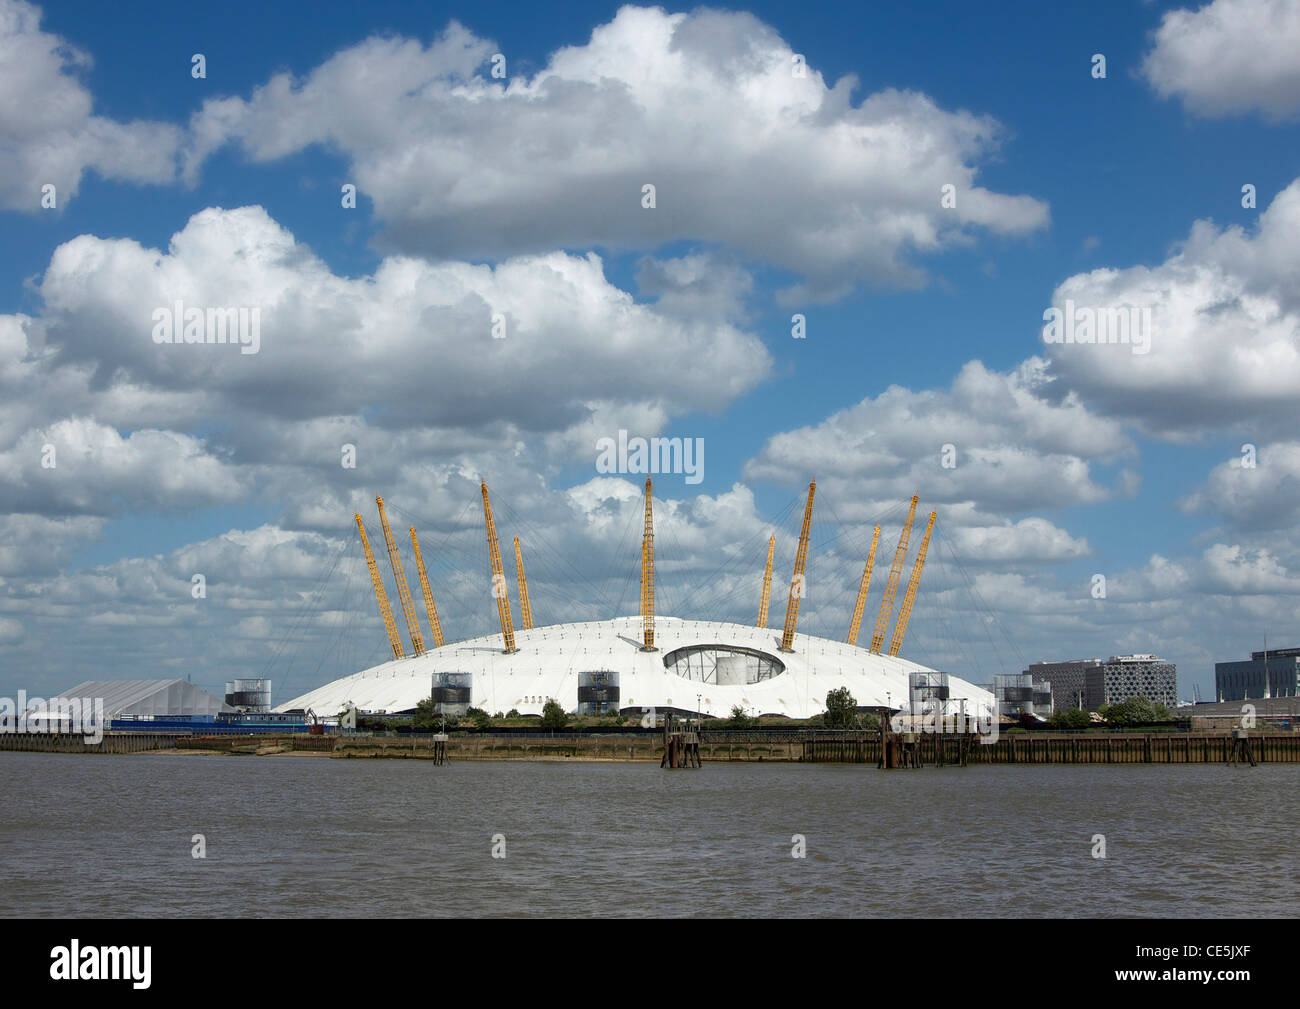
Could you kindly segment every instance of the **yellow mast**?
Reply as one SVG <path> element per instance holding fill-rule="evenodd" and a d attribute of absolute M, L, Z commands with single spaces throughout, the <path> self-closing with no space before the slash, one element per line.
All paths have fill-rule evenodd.
<path fill-rule="evenodd" d="M 434 647 L 441 647 L 444 643 L 443 633 L 417 537 L 415 529 L 411 526 L 409 531 L 418 573 L 430 625 Z"/>
<path fill-rule="evenodd" d="M 393 535 L 387 519 L 382 497 L 377 497 L 376 501 L 389 557 L 415 656 L 424 654 L 425 650 L 417 616 Z"/>
<path fill-rule="evenodd" d="M 404 658 L 404 650 L 396 627 L 387 596 L 365 529 L 361 514 L 355 513 L 355 519 L 364 551 L 377 602 L 395 659 Z"/>
<path fill-rule="evenodd" d="M 877 525 L 874 530 L 873 539 L 868 555 L 861 580 L 851 624 L 846 641 L 852 645 L 856 645 L 873 569 L 874 557 L 877 546 L 881 526 Z"/>
<path fill-rule="evenodd" d="M 889 650 L 890 656 L 897 656 L 900 650 L 905 632 L 907 628 L 925 560 L 932 529 L 935 522 L 936 513 L 932 511 L 920 546 L 913 567 Z"/>
<path fill-rule="evenodd" d="M 521 609 L 521 628 L 526 630 L 533 628 L 530 600 L 527 587 L 525 572 L 519 539 L 516 535 L 513 540 L 516 559 L 517 579 L 520 597 Z"/>
<path fill-rule="evenodd" d="M 481 487 L 492 574 L 492 592 L 497 601 L 499 615 L 505 650 L 507 654 L 517 651 L 514 638 L 513 622 L 508 595 L 507 585 L 503 572 L 500 551 L 486 483 L 482 482 Z"/>
<path fill-rule="evenodd" d="M 770 538 L 764 574 L 757 625 L 760 628 L 766 628 L 768 619 L 770 592 L 773 564 L 775 538 L 773 534 Z"/>
<path fill-rule="evenodd" d="M 910 538 L 910 533 L 919 496 L 914 495 L 897 546 L 874 631 L 870 649 L 874 653 L 879 653 L 888 625 L 896 595 L 898 583 Z"/>
<path fill-rule="evenodd" d="M 654 651 L 654 548 L 652 498 L 652 482 L 648 476 L 645 485 L 645 514 L 642 553 L 641 578 L 641 612 L 643 623 L 643 651 Z"/>
<path fill-rule="evenodd" d="M 787 652 L 793 651 L 792 645 L 796 628 L 800 601 L 806 591 L 805 573 L 812 512 L 816 486 L 815 481 L 810 482 L 800 537 L 787 605 L 783 634 L 780 649 Z"/>

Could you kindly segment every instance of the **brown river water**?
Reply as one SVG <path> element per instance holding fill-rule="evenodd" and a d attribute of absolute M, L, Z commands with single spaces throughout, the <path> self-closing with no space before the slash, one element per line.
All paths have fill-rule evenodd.
<path fill-rule="evenodd" d="M 647 763 L 424 762 L 146 754 L 114 757 L 0 752 L 0 915 L 5 917 L 630 916 L 1009 916 L 1295 917 L 1300 911 L 1296 889 L 1299 765 L 994 766 L 882 772 L 865 765 L 707 764 L 700 770 L 665 771 Z M 204 834 L 206 859 L 193 858 L 194 834 Z M 1105 835 L 1106 858 L 1093 858 L 1096 834 Z M 793 858 L 800 834 L 807 857 Z"/>

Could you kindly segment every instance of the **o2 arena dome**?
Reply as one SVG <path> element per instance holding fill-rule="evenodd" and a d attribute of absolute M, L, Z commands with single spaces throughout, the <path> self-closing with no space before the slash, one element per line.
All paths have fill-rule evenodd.
<path fill-rule="evenodd" d="M 900 709 L 907 701 L 914 674 L 937 672 L 898 656 L 934 523 L 933 512 L 918 552 L 889 645 L 882 654 L 918 499 L 913 498 L 896 552 L 870 646 L 856 644 L 879 536 L 878 526 L 864 570 L 848 640 L 836 641 L 796 632 L 816 482 L 809 486 L 802 531 L 782 629 L 766 628 L 772 573 L 772 545 L 770 541 L 757 626 L 687 619 L 653 613 L 654 569 L 651 481 L 647 478 L 645 530 L 642 547 L 641 613 L 635 616 L 533 627 L 519 542 L 515 543 L 522 628 L 515 629 L 486 483 L 480 487 L 501 633 L 445 644 L 414 528 L 411 538 L 434 646 L 427 649 L 381 498 L 377 499 L 383 531 L 414 653 L 409 655 L 398 632 L 360 514 L 355 516 L 380 611 L 393 652 L 392 660 L 331 682 L 280 705 L 276 710 L 309 709 L 330 716 L 351 704 L 362 712 L 391 713 L 409 711 L 432 696 L 440 711 L 461 715 L 471 706 L 494 712 L 516 710 L 523 715 L 540 715 L 548 699 L 572 713 L 670 711 L 727 717 L 737 705 L 748 713 L 804 719 L 824 712 L 827 692 L 846 687 L 860 706 Z M 996 710 L 992 693 L 956 677 L 942 673 L 950 708 L 978 718 Z"/>

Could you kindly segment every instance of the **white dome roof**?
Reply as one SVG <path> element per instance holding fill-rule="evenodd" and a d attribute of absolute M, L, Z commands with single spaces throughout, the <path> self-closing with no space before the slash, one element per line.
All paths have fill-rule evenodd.
<path fill-rule="evenodd" d="M 909 694 L 909 672 L 932 670 L 904 659 L 870 652 L 867 648 L 803 634 L 795 635 L 792 653 L 780 652 L 781 629 L 655 616 L 655 652 L 641 651 L 642 618 L 635 616 L 602 621 L 550 625 L 515 632 L 517 652 L 505 655 L 500 633 L 449 644 L 420 656 L 394 660 L 331 682 L 279 706 L 278 710 L 310 708 L 324 716 L 334 716 L 349 701 L 362 711 L 393 712 L 409 710 L 431 695 L 433 676 L 438 673 L 471 673 L 472 705 L 493 713 L 516 709 L 522 714 L 540 714 L 547 699 L 554 698 L 567 712 L 576 710 L 580 673 L 599 671 L 617 672 L 620 708 L 696 711 L 698 705 L 706 715 L 726 717 L 737 704 L 751 713 L 807 718 L 824 711 L 827 692 L 846 686 L 860 706 L 902 706 Z M 664 664 L 677 649 L 718 645 L 721 650 L 736 649 L 757 667 L 756 651 L 784 670 L 759 681 L 723 685 L 681 675 Z M 949 679 L 950 697 L 965 700 L 965 712 L 973 718 L 992 710 L 993 694 L 954 676 Z M 721 678 L 734 678 L 734 669 Z"/>

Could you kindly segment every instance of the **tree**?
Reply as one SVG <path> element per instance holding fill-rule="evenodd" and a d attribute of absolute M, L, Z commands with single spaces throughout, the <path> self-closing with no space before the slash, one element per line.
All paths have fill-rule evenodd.
<path fill-rule="evenodd" d="M 828 692 L 825 703 L 827 708 L 824 719 L 824 723 L 827 728 L 836 729 L 846 729 L 856 727 L 858 723 L 857 703 L 847 687 L 842 687 Z"/>
<path fill-rule="evenodd" d="M 466 712 L 466 716 L 478 729 L 483 730 L 491 727 L 491 716 L 483 709 L 475 707 L 469 707 Z"/>
<path fill-rule="evenodd" d="M 521 717 L 519 711 L 513 707 L 508 713 L 507 711 L 506 717 L 510 719 L 516 719 Z"/>
<path fill-rule="evenodd" d="M 541 726 L 546 729 L 554 731 L 564 729 L 568 723 L 568 716 L 562 707 L 553 699 L 548 699 L 543 708 L 541 718 Z"/>
<path fill-rule="evenodd" d="M 1058 709 L 1054 710 L 1047 723 L 1054 728 L 1073 729 L 1086 728 L 1092 723 L 1089 713 L 1080 709 Z"/>
<path fill-rule="evenodd" d="M 1110 706 L 1106 714 L 1107 720 L 1117 725 L 1129 725 L 1155 722 L 1157 718 L 1155 707 L 1148 699 L 1141 695 L 1135 695 L 1118 704 Z"/>
<path fill-rule="evenodd" d="M 436 713 L 433 698 L 422 699 L 417 705 L 412 720 L 412 729 L 428 729 L 440 723 L 441 717 Z"/>
<path fill-rule="evenodd" d="M 732 708 L 727 724 L 729 728 L 740 729 L 748 729 L 758 724 L 758 719 L 749 715 L 741 705 L 736 705 Z"/>

